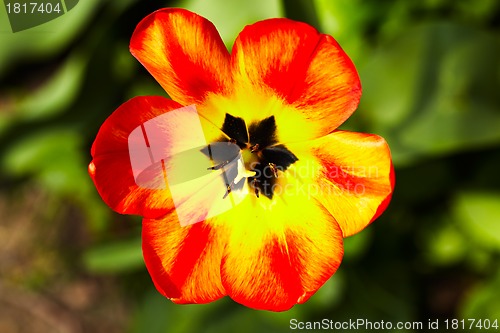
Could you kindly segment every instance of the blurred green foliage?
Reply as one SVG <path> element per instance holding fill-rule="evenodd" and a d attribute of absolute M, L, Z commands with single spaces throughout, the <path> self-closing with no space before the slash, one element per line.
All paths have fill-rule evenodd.
<path fill-rule="evenodd" d="M 55 216 L 70 225 L 79 240 L 66 256 L 68 276 L 113 277 L 121 282 L 113 287 L 130 299 L 130 319 L 116 323 L 116 332 L 234 332 L 288 332 L 291 317 L 302 321 L 326 318 L 338 321 L 361 318 L 377 321 L 423 321 L 436 318 L 500 319 L 500 43 L 500 2 L 493 0 L 450 0 L 400 1 L 357 0 L 259 1 L 187 0 L 155 2 L 85 0 L 64 16 L 32 29 L 12 34 L 4 11 L 0 10 L 0 200 L 26 202 L 26 192 L 41 191 L 49 198 L 41 204 L 43 210 L 65 212 L 30 222 L 45 224 L 47 229 L 62 225 L 52 220 Z M 354 61 L 359 71 L 364 91 L 359 109 L 342 128 L 383 135 L 390 144 L 396 168 L 396 189 L 389 209 L 369 228 L 345 241 L 346 254 L 340 270 L 306 303 L 284 313 L 271 313 L 249 310 L 226 299 L 207 305 L 174 305 L 156 292 L 143 266 L 140 245 L 140 219 L 113 214 L 99 198 L 87 173 L 91 145 L 100 125 L 115 108 L 132 96 L 165 94 L 152 78 L 128 52 L 128 41 L 137 23 L 149 13 L 164 6 L 184 7 L 205 16 L 215 24 L 229 49 L 243 26 L 265 18 L 282 16 L 304 21 L 335 37 Z M 9 231 L 8 216 L 2 216 L 2 233 Z M 65 252 L 67 243 L 54 244 L 55 251 Z M 40 284 L 35 291 L 44 291 L 45 286 Z M 71 206 L 71 214 L 62 208 Z"/>

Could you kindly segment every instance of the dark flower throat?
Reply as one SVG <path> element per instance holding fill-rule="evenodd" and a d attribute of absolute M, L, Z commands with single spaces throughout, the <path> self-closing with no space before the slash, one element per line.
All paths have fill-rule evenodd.
<path fill-rule="evenodd" d="M 247 127 L 245 121 L 241 118 L 235 117 L 227 113 L 221 130 L 230 138 L 223 137 L 217 142 L 230 142 L 236 144 L 240 149 L 240 153 L 247 148 L 255 157 L 250 171 L 257 173 L 252 177 L 248 177 L 248 183 L 253 189 L 257 198 L 261 194 L 272 200 L 273 195 L 273 191 L 279 175 L 279 171 L 284 172 L 291 165 L 299 159 L 282 144 L 278 144 L 277 137 L 277 128 L 274 116 L 271 116 L 260 121 L 252 123 Z M 244 180 L 234 185 L 237 172 L 231 172 L 226 178 L 228 194 L 233 189 L 240 189 L 244 184 Z M 210 169 L 218 169 L 223 165 L 227 164 L 226 160 L 217 166 Z"/>

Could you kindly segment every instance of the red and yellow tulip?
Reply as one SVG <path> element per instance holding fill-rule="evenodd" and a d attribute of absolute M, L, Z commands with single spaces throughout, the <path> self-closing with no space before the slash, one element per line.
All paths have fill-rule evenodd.
<path fill-rule="evenodd" d="M 135 97 L 122 105 L 104 122 L 93 145 L 89 172 L 103 200 L 118 213 L 143 215 L 143 250 L 146 266 L 158 291 L 176 303 L 207 303 L 228 295 L 234 300 L 251 308 L 281 311 L 308 300 L 336 271 L 343 257 L 343 238 L 361 231 L 381 214 L 389 203 L 394 186 L 394 174 L 389 148 L 384 139 L 376 135 L 336 130 L 356 109 L 361 96 L 360 80 L 351 60 L 331 36 L 320 33 L 309 25 L 287 19 L 269 19 L 245 27 L 236 39 L 231 54 L 225 47 L 214 25 L 203 17 L 183 9 L 165 9 L 152 13 L 140 22 L 131 39 L 130 50 L 172 98 L 148 96 Z M 180 109 L 174 118 L 159 121 L 156 135 L 162 139 L 165 156 L 163 171 L 172 173 L 177 168 L 175 153 L 193 147 L 191 131 L 197 121 L 208 144 L 226 143 L 234 145 L 241 159 L 229 181 L 221 179 L 222 166 L 214 165 L 208 173 L 205 187 L 197 185 L 183 187 L 176 201 L 169 178 L 162 179 L 168 186 L 142 186 L 137 181 L 130 155 L 130 138 L 133 131 L 147 122 Z M 239 199 L 230 209 L 217 210 L 217 206 L 227 203 L 229 193 Z M 196 222 L 183 225 L 178 216 L 188 213 L 195 217 Z M 193 104 L 199 116 L 195 121 L 184 109 Z M 201 148 L 199 159 L 214 163 Z"/>

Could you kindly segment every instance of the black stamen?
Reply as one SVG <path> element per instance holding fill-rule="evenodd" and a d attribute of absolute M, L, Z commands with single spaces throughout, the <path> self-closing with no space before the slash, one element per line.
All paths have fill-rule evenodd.
<path fill-rule="evenodd" d="M 271 147 L 262 150 L 262 156 L 268 163 L 272 163 L 280 170 L 284 171 L 292 164 L 299 160 L 294 154 L 283 145 L 279 145 Z"/>
<path fill-rule="evenodd" d="M 255 194 L 258 199 L 259 197 L 259 189 L 256 185 L 258 181 L 259 183 L 258 179 L 254 178 L 251 182 L 251 184 L 254 189 Z"/>
<path fill-rule="evenodd" d="M 256 197 L 260 197 L 260 193 L 272 200 L 274 189 L 280 175 L 278 171 L 285 172 L 288 167 L 299 160 L 284 144 L 278 144 L 277 133 L 277 127 L 275 117 L 271 116 L 260 121 L 250 124 L 247 131 L 246 123 L 242 118 L 236 117 L 226 113 L 223 125 L 221 129 L 226 135 L 218 140 L 220 145 L 214 144 L 202 150 L 212 161 L 215 165 L 208 170 L 218 170 L 223 168 L 240 155 L 241 150 L 247 149 L 256 154 L 257 161 L 252 170 L 257 174 L 253 177 L 243 178 L 235 185 L 234 181 L 238 175 L 238 168 L 224 168 L 224 175 L 227 188 L 224 197 L 225 198 L 234 190 L 240 190 L 244 185 L 253 187 Z"/>
<path fill-rule="evenodd" d="M 277 167 L 275 163 L 268 163 L 269 167 L 270 167 L 272 172 L 273 172 L 274 177 L 276 177 L 277 179 L 278 175 L 278 171 Z"/>
<path fill-rule="evenodd" d="M 229 161 L 225 161 L 215 166 L 207 168 L 207 170 L 218 170 L 225 166 L 229 163 Z"/>
<path fill-rule="evenodd" d="M 232 187 L 234 184 L 232 181 L 231 184 L 226 184 L 226 188 L 227 192 L 224 194 L 223 199 L 224 199 L 231 193 L 232 189 Z"/>
<path fill-rule="evenodd" d="M 249 141 L 248 134 L 245 122 L 242 118 L 236 117 L 226 113 L 223 125 L 222 130 L 225 134 L 231 138 L 230 141 L 235 141 L 236 144 L 242 148 L 246 147 L 246 143 Z"/>
<path fill-rule="evenodd" d="M 259 122 L 254 123 L 249 126 L 248 132 L 250 136 L 250 141 L 253 145 L 258 144 L 264 148 L 277 143 L 276 132 L 277 127 L 274 116 L 269 117 Z"/>

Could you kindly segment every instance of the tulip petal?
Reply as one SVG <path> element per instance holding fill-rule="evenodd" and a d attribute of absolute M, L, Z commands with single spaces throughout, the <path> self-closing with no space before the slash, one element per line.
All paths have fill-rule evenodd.
<path fill-rule="evenodd" d="M 251 197 L 231 211 L 214 219 L 215 223 L 227 225 L 229 237 L 221 265 L 222 281 L 227 293 L 233 300 L 251 308 L 278 311 L 284 311 L 296 304 L 304 302 L 321 287 L 339 267 L 343 254 L 343 243 L 340 228 L 331 215 L 317 202 L 294 190 L 298 184 L 288 183 L 288 193 L 283 192 L 273 200 Z"/>
<path fill-rule="evenodd" d="M 215 27 L 211 22 L 200 16 L 187 10 L 178 8 L 165 8 L 157 11 L 144 18 L 138 25 L 132 37 L 130 45 L 130 51 L 145 67 L 165 90 L 171 98 L 183 105 L 198 104 L 210 93 L 219 94 L 224 94 L 230 78 L 230 56 Z"/>
<path fill-rule="evenodd" d="M 355 234 L 363 229 L 376 219 L 387 207 L 391 198 L 395 183 L 394 169 L 392 163 L 389 147 L 384 139 L 377 135 L 344 131 L 336 131 L 326 136 L 306 143 L 291 145 L 290 149 L 296 153 L 299 159 L 289 171 L 301 180 L 308 189 L 308 193 L 322 203 L 334 217 L 340 226 L 345 237 Z"/>
<path fill-rule="evenodd" d="M 176 303 L 207 303 L 225 296 L 225 290 L 221 283 L 220 270 L 220 265 L 225 243 L 225 235 L 218 229 L 204 222 L 191 225 L 182 228 L 173 214 L 158 220 L 143 219 L 143 253 L 146 266 L 155 285 L 159 292 Z"/>
<path fill-rule="evenodd" d="M 251 95 L 252 91 L 265 96 L 270 91 L 282 101 L 285 107 L 277 108 L 258 108 L 259 112 L 267 111 L 271 114 L 263 114 L 262 119 L 274 113 L 280 133 L 280 142 L 300 141 L 319 137 L 330 133 L 346 120 L 355 110 L 360 100 L 361 88 L 359 77 L 352 62 L 334 39 L 330 36 L 318 33 L 315 29 L 307 24 L 286 19 L 269 19 L 246 27 L 237 38 L 232 51 L 232 66 L 234 81 L 238 88 Z M 300 124 L 300 128 L 290 123 L 290 117 L 295 117 L 294 122 Z M 297 115 L 291 115 L 294 111 Z"/>
<path fill-rule="evenodd" d="M 115 211 L 125 214 L 136 214 L 150 218 L 158 218 L 173 210 L 175 202 L 181 202 L 198 192 L 200 187 L 205 187 L 213 183 L 224 170 L 214 171 L 207 170 L 207 166 L 211 166 L 211 160 L 199 150 L 221 135 L 221 131 L 199 116 L 194 107 L 183 107 L 174 101 L 161 97 L 150 96 L 133 98 L 119 107 L 101 126 L 91 151 L 93 159 L 89 166 L 89 172 L 101 197 Z M 173 184 L 191 181 L 192 186 L 173 187 Z M 199 178 L 195 185 L 192 180 Z M 177 196 L 173 200 L 172 195 L 177 193 Z M 187 177 L 192 179 L 181 179 Z"/>

